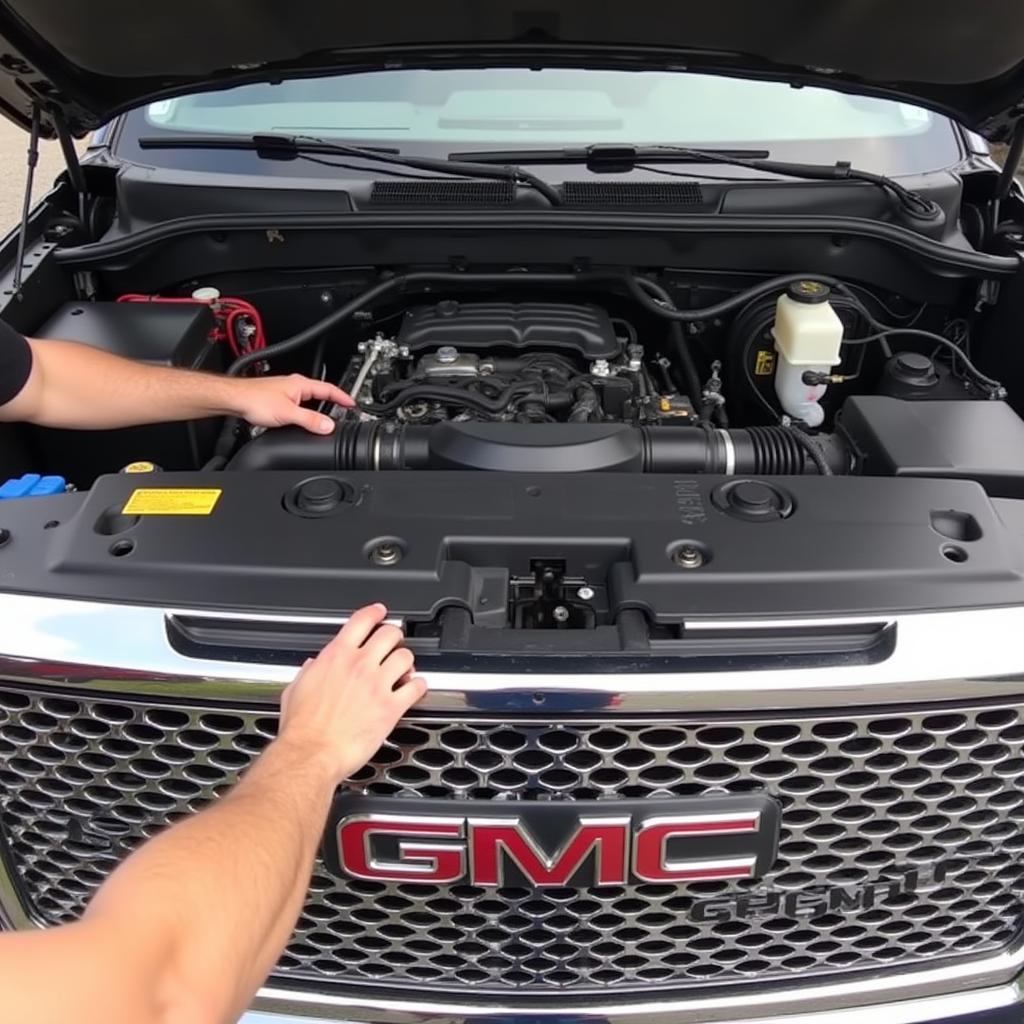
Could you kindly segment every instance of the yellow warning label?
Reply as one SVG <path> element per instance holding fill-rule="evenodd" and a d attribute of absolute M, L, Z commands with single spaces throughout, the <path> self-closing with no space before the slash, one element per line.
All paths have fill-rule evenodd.
<path fill-rule="evenodd" d="M 222 493 L 221 489 L 136 489 L 123 508 L 122 515 L 187 515 L 204 516 L 212 513 Z"/>
<path fill-rule="evenodd" d="M 756 352 L 755 375 L 760 376 L 767 376 L 771 375 L 774 369 L 775 357 L 775 353 L 770 350 L 760 350 Z"/>

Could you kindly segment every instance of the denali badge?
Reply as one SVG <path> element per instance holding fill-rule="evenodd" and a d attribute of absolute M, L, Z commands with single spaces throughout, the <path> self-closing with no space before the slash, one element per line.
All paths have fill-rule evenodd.
<path fill-rule="evenodd" d="M 412 800 L 344 795 L 337 800 L 325 847 L 326 864 L 337 873 L 365 880 L 446 884 L 462 881 L 481 886 L 515 885 L 537 887 L 622 885 L 629 881 L 668 883 L 759 878 L 774 862 L 779 834 L 779 807 L 772 798 L 756 796 L 717 797 L 636 801 L 526 802 Z"/>

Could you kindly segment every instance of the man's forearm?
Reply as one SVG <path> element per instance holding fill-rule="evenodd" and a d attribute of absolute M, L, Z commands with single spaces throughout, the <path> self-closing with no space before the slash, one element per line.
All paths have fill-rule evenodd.
<path fill-rule="evenodd" d="M 334 788 L 329 771 L 280 740 L 272 745 L 235 789 L 206 812 L 163 834 L 126 861 L 99 891 L 83 923 L 131 908 L 166 955 L 156 996 L 169 1022 L 235 1021 L 273 966 L 299 915 Z"/>
<path fill-rule="evenodd" d="M 18 417 L 49 427 L 109 429 L 139 424 L 201 418 L 238 412 L 234 394 L 240 382 L 230 378 L 138 363 L 72 342 L 33 340 L 32 345 L 35 368 L 31 394 L 25 397 L 29 407 Z"/>
<path fill-rule="evenodd" d="M 45 932 L 0 935 L 0 983 L 7 1019 L 49 1024 L 234 1024 L 270 971 L 298 917 L 332 796 L 337 786 L 370 760 L 400 719 L 426 692 L 425 680 L 414 675 L 414 660 L 396 626 L 385 623 L 386 607 L 375 604 L 357 611 L 315 659 L 309 659 L 283 695 L 279 736 L 231 792 L 198 815 L 179 822 L 130 855 L 102 887 L 79 922 Z M 51 984 L 56 963 L 65 985 Z"/>

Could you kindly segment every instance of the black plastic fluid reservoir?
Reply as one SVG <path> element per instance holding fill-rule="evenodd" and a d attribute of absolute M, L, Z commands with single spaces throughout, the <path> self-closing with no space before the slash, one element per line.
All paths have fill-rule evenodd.
<path fill-rule="evenodd" d="M 941 381 L 939 373 L 933 360 L 927 356 L 917 352 L 899 352 L 892 356 L 885 366 L 879 392 L 889 397 L 911 399 L 934 397 L 934 393 Z"/>

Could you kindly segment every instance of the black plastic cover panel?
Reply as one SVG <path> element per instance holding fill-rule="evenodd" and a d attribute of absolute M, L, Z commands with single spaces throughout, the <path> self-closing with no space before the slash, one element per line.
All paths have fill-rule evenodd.
<path fill-rule="evenodd" d="M 374 598 L 409 620 L 428 621 L 446 606 L 466 609 L 476 624 L 505 626 L 511 580 L 530 577 L 538 562 L 560 561 L 566 575 L 598 590 L 611 618 L 635 608 L 661 624 L 727 616 L 882 614 L 904 611 L 1024 604 L 1024 539 L 1005 525 L 980 486 L 968 481 L 802 477 L 772 478 L 793 503 L 791 515 L 759 521 L 735 517 L 717 507 L 711 495 L 731 478 L 644 476 L 411 472 L 331 474 L 343 483 L 344 500 L 323 516 L 302 515 L 285 500 L 310 473 L 164 474 L 149 478 L 103 476 L 89 494 L 0 502 L 0 528 L 11 536 L 0 548 L 0 577 L 8 591 L 186 607 L 322 614 L 346 613 Z M 139 487 L 220 489 L 220 496 L 209 515 L 120 515 L 125 503 Z M 700 549 L 699 567 L 684 568 L 674 557 L 683 545 Z M 382 547 L 400 556 L 384 565 L 373 558 Z"/>
<path fill-rule="evenodd" d="M 415 352 L 447 346 L 493 353 L 502 349 L 575 352 L 587 360 L 615 358 L 620 352 L 621 348 L 608 314 L 598 306 L 548 303 L 463 303 L 453 300 L 445 300 L 433 306 L 415 309 L 404 319 L 397 341 Z"/>
<path fill-rule="evenodd" d="M 978 481 L 994 497 L 1024 498 L 1024 422 L 1007 403 L 999 401 L 912 401 L 882 396 L 855 396 L 846 401 L 841 411 L 840 428 L 851 439 L 862 460 L 863 472 L 873 475 L 958 478 Z"/>
<path fill-rule="evenodd" d="M 218 369 L 218 349 L 208 341 L 216 322 L 211 311 L 206 305 L 181 303 L 118 302 L 76 302 L 64 304 L 36 333 L 40 337 L 74 341 L 130 359 L 161 365 L 212 370 Z"/>

